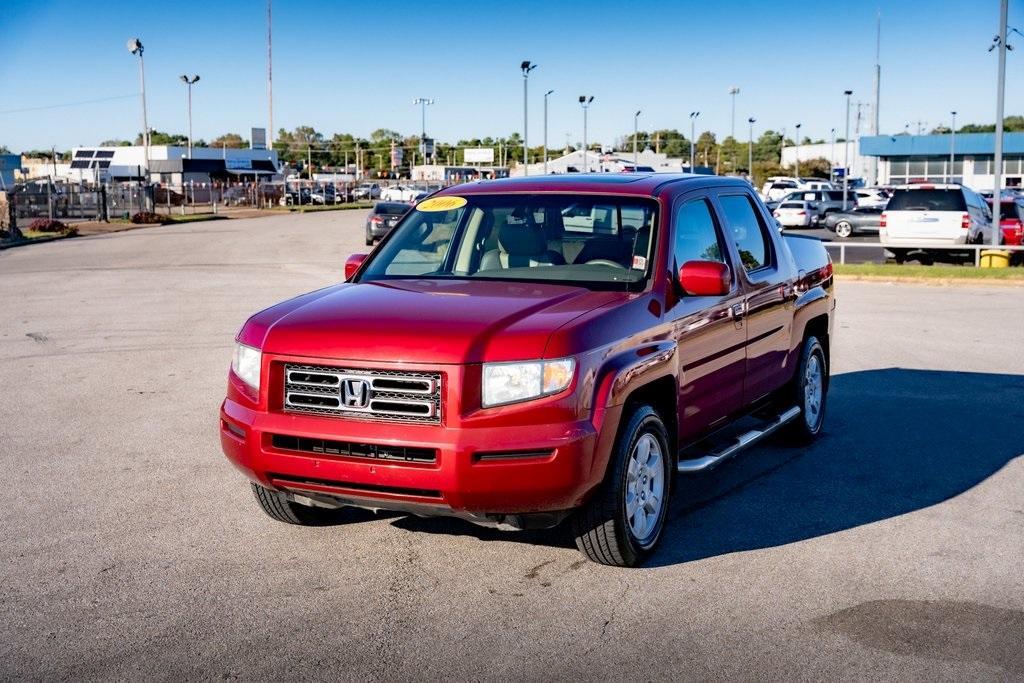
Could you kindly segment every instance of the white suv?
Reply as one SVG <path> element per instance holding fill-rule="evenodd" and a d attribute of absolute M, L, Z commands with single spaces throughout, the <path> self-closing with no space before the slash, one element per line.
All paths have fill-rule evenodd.
<path fill-rule="evenodd" d="M 880 241 L 894 253 L 898 260 L 916 248 L 923 249 L 930 245 L 947 246 L 983 243 L 989 241 L 992 219 L 991 212 L 983 198 L 968 188 L 954 184 L 915 184 L 896 187 L 880 219 Z"/>

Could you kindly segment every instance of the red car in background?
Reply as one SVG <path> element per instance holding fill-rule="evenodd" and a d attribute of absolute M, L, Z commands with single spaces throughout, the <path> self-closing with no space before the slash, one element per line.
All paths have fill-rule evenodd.
<path fill-rule="evenodd" d="M 775 431 L 785 431 L 796 443 L 808 443 L 822 431 L 828 386 L 834 301 L 831 261 L 819 240 L 780 235 L 770 214 L 747 181 L 711 176 L 630 173 L 537 177 L 484 181 L 447 188 L 410 209 L 370 256 L 353 255 L 345 265 L 346 282 L 296 297 L 253 315 L 239 331 L 220 418 L 221 445 L 229 460 L 251 480 L 257 503 L 270 518 L 295 525 L 335 521 L 337 509 L 348 506 L 457 517 L 500 528 L 551 527 L 569 518 L 579 551 L 596 563 L 636 566 L 653 550 L 662 535 L 675 478 L 711 468 Z"/>
<path fill-rule="evenodd" d="M 1024 206 L 1018 200 L 1004 199 L 1000 203 L 1000 225 L 1004 244 L 1010 246 L 1019 246 L 1024 244 Z M 994 202 L 989 198 L 988 202 L 991 207 Z"/>

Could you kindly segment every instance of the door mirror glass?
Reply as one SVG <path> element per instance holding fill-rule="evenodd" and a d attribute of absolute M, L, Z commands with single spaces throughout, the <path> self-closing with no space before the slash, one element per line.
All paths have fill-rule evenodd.
<path fill-rule="evenodd" d="M 349 256 L 344 265 L 344 276 L 346 281 L 350 280 L 352 276 L 356 273 L 366 258 L 368 254 L 363 254 L 353 254 Z"/>
<path fill-rule="evenodd" d="M 686 294 L 694 296 L 722 296 L 728 294 L 731 288 L 731 274 L 728 267 L 724 263 L 713 261 L 688 261 L 680 268 L 679 281 L 681 287 Z"/>

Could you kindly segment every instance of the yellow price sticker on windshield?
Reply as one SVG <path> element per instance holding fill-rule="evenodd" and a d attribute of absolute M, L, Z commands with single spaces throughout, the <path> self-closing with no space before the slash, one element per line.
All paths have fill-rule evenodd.
<path fill-rule="evenodd" d="M 454 196 L 441 196 L 427 199 L 417 204 L 415 208 L 419 211 L 428 212 L 438 212 L 447 211 L 460 208 L 466 205 L 467 201 L 464 197 Z"/>

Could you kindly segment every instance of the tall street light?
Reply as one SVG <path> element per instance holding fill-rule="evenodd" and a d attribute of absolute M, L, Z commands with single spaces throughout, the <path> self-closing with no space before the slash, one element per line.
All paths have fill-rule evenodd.
<path fill-rule="evenodd" d="M 523 143 L 523 162 L 524 176 L 528 175 L 528 87 L 528 76 L 530 72 L 538 66 L 527 60 L 521 61 L 521 68 L 523 76 L 523 108 L 524 120 Z"/>
<path fill-rule="evenodd" d="M 200 80 L 200 76 L 195 74 L 192 78 L 186 75 L 181 75 L 180 78 L 187 86 L 187 101 L 188 123 L 188 156 L 191 160 L 192 154 L 193 141 L 192 122 L 192 101 L 191 94 L 193 85 Z"/>
<path fill-rule="evenodd" d="M 639 110 L 634 114 L 634 130 L 633 145 L 634 167 L 634 171 L 637 171 L 638 161 L 638 147 L 637 143 L 638 133 L 638 118 L 643 111 Z"/>
<path fill-rule="evenodd" d="M 694 173 L 696 139 L 695 138 L 695 122 L 700 113 L 699 111 L 694 111 L 689 114 L 691 125 L 691 133 L 690 166 L 690 172 Z"/>
<path fill-rule="evenodd" d="M 757 120 L 751 116 L 748 120 L 749 129 L 748 146 L 748 174 L 752 185 L 754 184 L 753 165 L 753 157 L 752 153 L 753 145 L 753 125 Z"/>
<path fill-rule="evenodd" d="M 796 150 L 795 173 L 795 177 L 799 179 L 799 163 L 800 141 L 800 129 L 803 125 L 801 123 L 797 123 L 795 127 L 796 131 Z"/>
<path fill-rule="evenodd" d="M 143 119 L 143 142 L 145 150 L 145 159 L 148 178 L 150 163 L 150 138 L 147 113 L 145 87 L 144 64 L 143 56 L 144 46 L 138 38 L 132 38 L 127 43 L 127 49 L 133 54 L 138 56 L 140 76 L 142 113 Z"/>
<path fill-rule="evenodd" d="M 578 98 L 583 111 L 583 121 L 584 125 L 583 130 L 583 151 L 584 173 L 588 173 L 589 171 L 587 132 L 587 115 L 589 106 L 592 102 L 595 96 L 588 96 L 582 95 Z"/>
<path fill-rule="evenodd" d="M 849 134 L 850 112 L 850 97 L 854 91 L 845 89 L 844 94 L 846 97 L 846 114 L 844 144 L 844 165 L 843 188 L 843 201 L 842 210 L 847 211 L 848 195 L 848 182 L 850 170 L 849 167 Z"/>
<path fill-rule="evenodd" d="M 830 181 L 834 180 L 833 174 L 834 170 L 835 148 L 834 150 L 835 144 L 836 132 L 835 128 L 830 128 L 831 139 L 830 156 L 829 160 L 830 174 Z"/>
<path fill-rule="evenodd" d="M 543 164 L 544 174 L 547 175 L 548 171 L 548 149 L 547 145 L 548 133 L 548 97 L 555 92 L 553 89 L 547 91 L 544 95 L 544 116 L 543 149 Z"/>
<path fill-rule="evenodd" d="M 740 91 L 739 87 L 734 86 L 729 89 L 729 94 L 731 97 L 731 124 L 730 135 L 735 141 L 735 100 L 736 96 Z"/>
<path fill-rule="evenodd" d="M 956 111 L 951 111 L 952 120 L 950 132 L 951 133 L 950 150 L 950 160 L 949 171 L 947 175 L 947 181 L 952 181 L 954 172 L 955 145 L 956 123 Z"/>
<path fill-rule="evenodd" d="M 435 100 L 421 97 L 414 100 L 412 104 L 421 106 L 421 138 L 420 142 L 422 155 L 424 160 L 424 164 L 426 164 L 426 152 L 425 117 L 425 110 L 426 106 L 435 104 Z"/>

